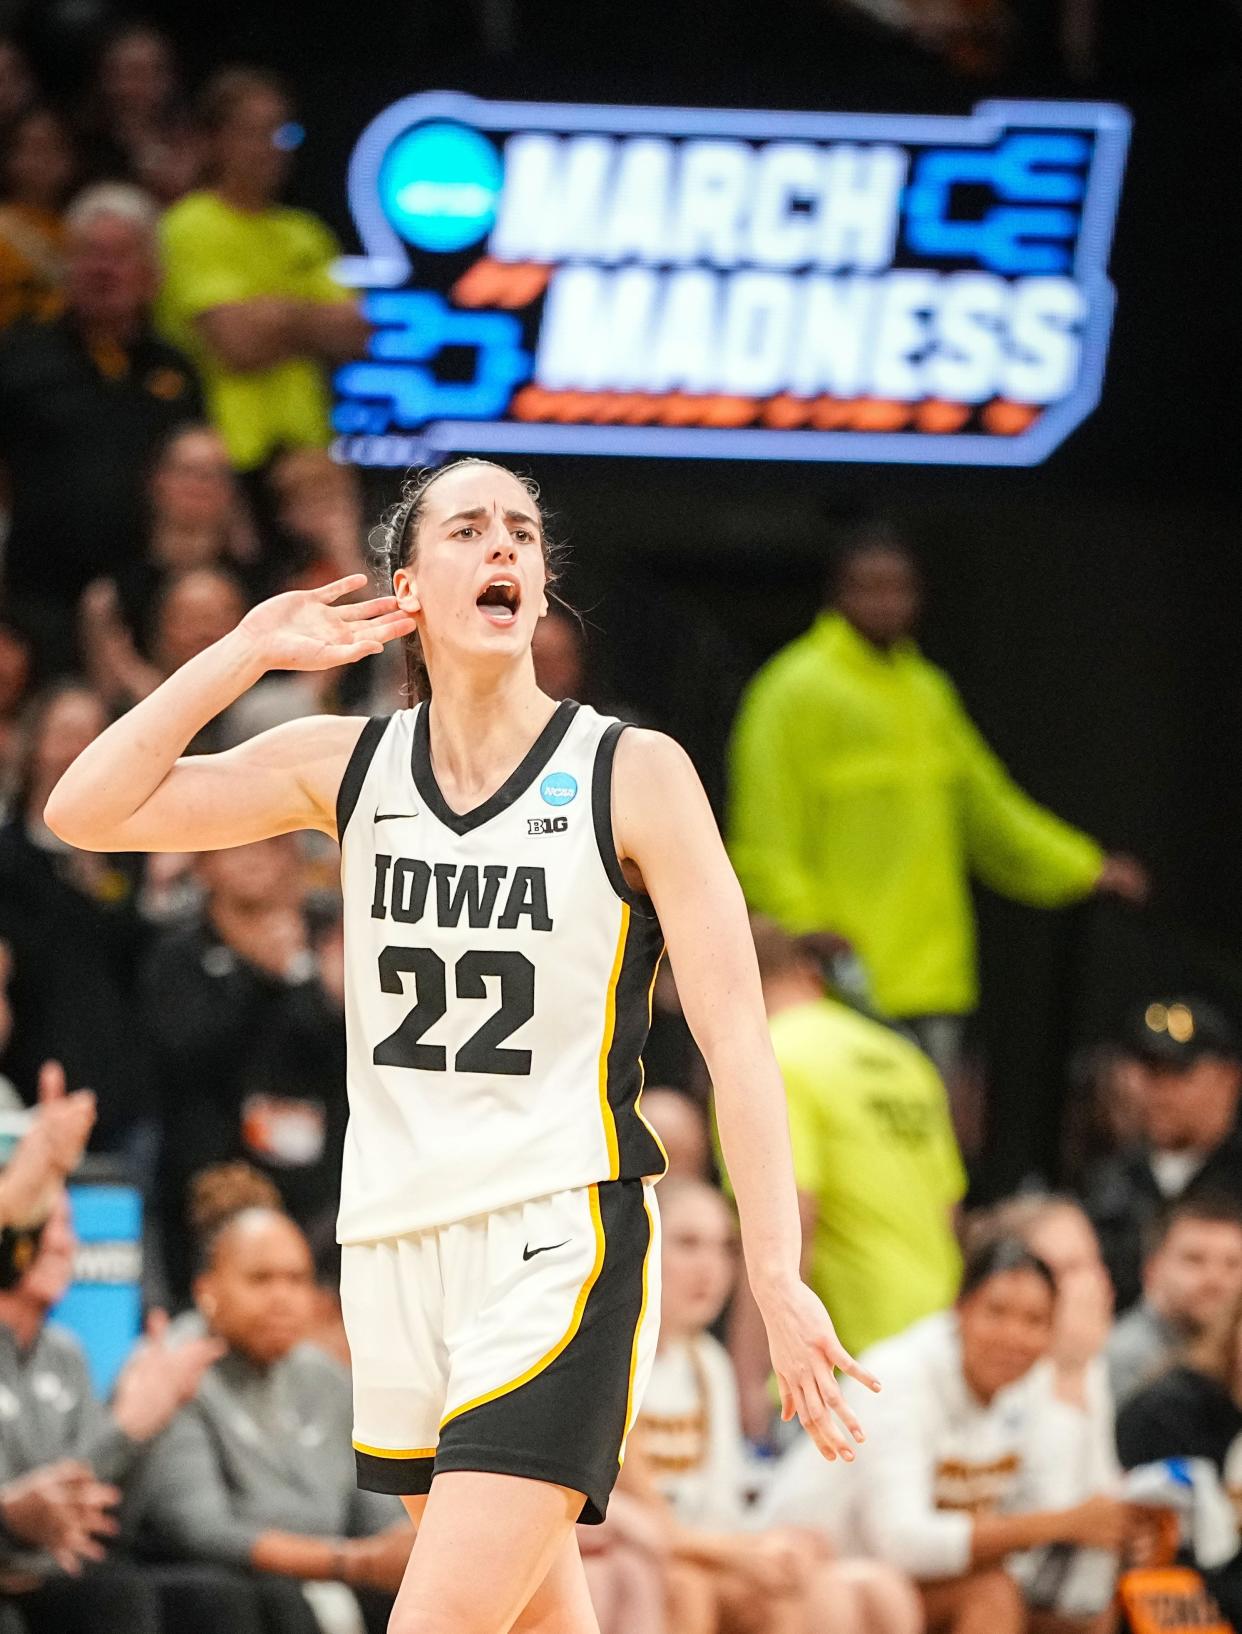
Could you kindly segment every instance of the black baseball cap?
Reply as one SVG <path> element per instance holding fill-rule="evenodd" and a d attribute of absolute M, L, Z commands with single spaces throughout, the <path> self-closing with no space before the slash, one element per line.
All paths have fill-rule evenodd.
<path fill-rule="evenodd" d="M 1125 1052 L 1152 1066 L 1173 1069 L 1187 1069 L 1206 1055 L 1242 1059 L 1242 1048 L 1237 1031 L 1227 1016 L 1209 1001 L 1193 996 L 1175 996 L 1152 1000 L 1132 1014 L 1121 1034 L 1120 1042 Z"/>

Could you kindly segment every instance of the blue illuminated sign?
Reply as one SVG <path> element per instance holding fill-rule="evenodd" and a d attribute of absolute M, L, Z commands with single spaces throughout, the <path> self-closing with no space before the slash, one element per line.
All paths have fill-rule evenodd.
<path fill-rule="evenodd" d="M 1042 462 L 1099 402 L 1114 301 L 1106 267 L 1128 145 L 1129 115 L 1111 103 L 983 102 L 968 116 L 887 116 L 492 102 L 432 92 L 393 104 L 364 129 L 349 164 L 349 198 L 362 251 L 339 264 L 375 327 L 370 356 L 337 372 L 337 455 L 377 466 L 433 461 L 452 450 L 1025 465 Z"/>
<path fill-rule="evenodd" d="M 140 1192 L 130 1185 L 79 1183 L 68 1188 L 77 1242 L 73 1283 L 52 1313 L 55 1320 L 74 1332 L 85 1350 L 94 1388 L 101 1398 L 107 1398 L 142 1328 L 142 1204 Z"/>

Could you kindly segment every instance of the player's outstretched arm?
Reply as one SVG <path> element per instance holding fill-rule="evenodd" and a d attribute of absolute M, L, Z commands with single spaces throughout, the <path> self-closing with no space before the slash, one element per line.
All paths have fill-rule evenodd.
<path fill-rule="evenodd" d="M 698 776 L 683 749 L 661 734 L 632 730 L 622 736 L 617 751 L 613 790 L 614 830 L 620 855 L 639 869 L 664 929 L 686 1018 L 707 1063 L 714 1087 L 721 1142 L 738 1205 L 748 1277 L 766 1327 L 786 1420 L 797 1414 L 826 1457 L 854 1458 L 850 1437 L 861 1442 L 862 1430 L 844 1401 L 833 1368 L 839 1368 L 874 1390 L 878 1383 L 843 1350 L 823 1305 L 799 1277 L 801 1234 L 783 1085 L 770 1042 L 756 958 L 744 901 Z"/>
<path fill-rule="evenodd" d="M 415 623 L 387 597 L 341 606 L 339 598 L 363 588 L 367 577 L 359 573 L 317 590 L 284 593 L 254 607 L 234 631 L 193 659 L 98 737 L 71 765 L 50 795 L 44 818 L 58 837 L 79 848 L 100 851 L 201 850 L 236 845 L 305 826 L 334 832 L 333 804 L 344 766 L 362 728 L 359 719 L 317 717 L 276 728 L 222 755 L 182 757 L 196 733 L 271 669 L 323 670 L 381 651 L 386 642 L 412 632 Z"/>

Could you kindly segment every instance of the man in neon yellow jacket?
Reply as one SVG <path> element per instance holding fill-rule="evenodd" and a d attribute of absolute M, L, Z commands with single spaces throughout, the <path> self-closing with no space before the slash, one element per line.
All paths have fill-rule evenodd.
<path fill-rule="evenodd" d="M 733 734 L 728 832 L 731 855 L 751 905 L 793 932 L 832 931 L 850 940 L 863 960 L 876 1006 L 890 1016 L 915 1022 L 966 1016 L 977 1003 L 975 935 L 968 883 L 972 873 L 1006 897 L 1053 908 L 1105 889 L 1138 900 L 1147 892 L 1146 874 L 1131 858 L 1106 856 L 1097 843 L 1040 806 L 1020 790 L 978 733 L 948 677 L 920 654 L 912 638 L 921 602 L 917 570 L 907 550 L 892 535 L 874 530 L 859 535 L 839 561 L 832 607 L 758 673 L 745 694 Z"/>

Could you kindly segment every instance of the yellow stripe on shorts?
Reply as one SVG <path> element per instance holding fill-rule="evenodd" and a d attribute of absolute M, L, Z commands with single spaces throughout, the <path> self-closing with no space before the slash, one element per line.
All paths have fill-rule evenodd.
<path fill-rule="evenodd" d="M 435 1456 L 436 1447 L 416 1449 L 387 1449 L 361 1443 L 355 1440 L 352 1444 L 355 1451 L 377 1458 L 397 1460 L 430 1458 Z"/>

